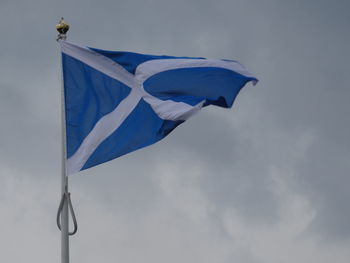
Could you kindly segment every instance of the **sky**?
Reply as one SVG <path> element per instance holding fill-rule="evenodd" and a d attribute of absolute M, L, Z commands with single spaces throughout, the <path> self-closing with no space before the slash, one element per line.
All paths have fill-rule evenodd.
<path fill-rule="evenodd" d="M 60 52 L 57 44 L 55 26 L 61 16 L 72 25 L 67 38 L 72 42 L 102 49 L 131 51 L 150 54 L 234 59 L 244 64 L 260 81 L 256 86 L 247 85 L 239 94 L 232 109 L 208 107 L 180 126 L 161 142 L 70 177 L 70 190 L 79 225 L 78 233 L 70 238 L 71 262 L 78 263 L 102 262 L 203 263 L 292 263 L 327 262 L 348 263 L 350 259 L 350 157 L 349 88 L 347 81 L 350 70 L 349 0 L 299 0 L 222 0 L 212 1 L 204 0 L 54 1 L 50 0 L 16 1 L 1 0 L 0 5 L 0 128 L 0 247 L 0 262 L 60 262 L 60 235 L 55 222 L 60 196 L 60 97 L 61 80 Z"/>

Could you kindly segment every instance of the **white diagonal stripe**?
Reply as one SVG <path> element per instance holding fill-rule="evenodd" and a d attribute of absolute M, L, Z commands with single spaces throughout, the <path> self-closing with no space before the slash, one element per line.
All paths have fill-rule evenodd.
<path fill-rule="evenodd" d="M 130 94 L 110 113 L 104 116 L 99 120 L 91 131 L 84 139 L 82 143 L 78 149 L 67 161 L 67 171 L 68 175 L 78 172 L 85 164 L 88 159 L 101 143 L 107 138 L 116 130 L 117 130 L 124 121 L 134 109 L 137 105 L 141 99 L 141 95 L 138 89 L 132 89 Z"/>
<path fill-rule="evenodd" d="M 202 107 L 205 101 L 204 100 L 196 105 L 192 106 L 186 103 L 182 102 L 177 102 L 170 100 L 161 100 L 151 95 L 144 91 L 143 99 L 148 103 L 161 119 L 177 121 L 178 120 L 186 120 L 193 115 L 199 111 Z"/>
<path fill-rule="evenodd" d="M 215 59 L 159 59 L 147 61 L 141 64 L 136 68 L 135 75 L 136 79 L 141 83 L 145 82 L 149 78 L 156 74 L 169 70 L 188 68 L 207 67 L 214 67 L 227 69 L 238 73 L 247 77 L 253 77 L 253 75 L 246 70 L 243 65 L 235 61 L 227 61 Z M 257 81 L 253 81 L 254 84 Z"/>
<path fill-rule="evenodd" d="M 135 79 L 133 74 L 130 73 L 126 70 L 120 65 L 112 60 L 88 48 L 79 46 L 65 41 L 60 41 L 62 52 L 80 61 L 101 72 L 107 75 L 112 78 L 117 80 L 129 87 L 134 88 L 138 87 L 139 85 Z"/>

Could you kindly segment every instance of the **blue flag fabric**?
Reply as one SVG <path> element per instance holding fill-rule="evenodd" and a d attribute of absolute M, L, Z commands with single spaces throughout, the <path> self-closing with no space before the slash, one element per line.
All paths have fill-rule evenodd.
<path fill-rule="evenodd" d="M 153 144 L 166 136 L 176 127 L 204 107 L 210 105 L 216 105 L 221 107 L 230 108 L 240 90 L 247 82 L 251 81 L 255 84 L 258 80 L 253 76 L 240 64 L 236 61 L 212 59 L 146 55 L 128 52 L 115 52 L 83 47 L 64 41 L 60 41 L 62 55 L 65 101 L 66 135 L 67 151 L 67 174 L 72 174 L 108 161 L 143 147 Z"/>

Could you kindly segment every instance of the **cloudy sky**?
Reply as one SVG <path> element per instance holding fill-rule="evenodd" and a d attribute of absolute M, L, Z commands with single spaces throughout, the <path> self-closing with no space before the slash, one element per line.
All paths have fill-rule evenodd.
<path fill-rule="evenodd" d="M 350 127 L 349 86 L 347 81 L 350 70 L 349 0 L 343 0 L 215 0 L 151 0 L 105 1 L 1 0 L 0 5 L 0 128 L 0 247 L 0 262 L 60 262 L 60 235 L 54 222 L 60 197 L 60 76 L 59 53 L 54 26 L 62 15 L 72 25 L 67 39 L 77 43 L 103 49 L 133 51 L 143 53 L 235 59 L 241 62 L 261 80 L 257 86 L 246 86 L 239 95 L 233 109 L 207 108 L 179 127 L 166 139 L 154 145 L 73 176 L 70 181 L 72 196 L 79 223 L 79 233 L 71 239 L 71 263 L 105 262 L 202 263 L 292 263 L 327 262 L 348 263 L 350 259 Z"/>

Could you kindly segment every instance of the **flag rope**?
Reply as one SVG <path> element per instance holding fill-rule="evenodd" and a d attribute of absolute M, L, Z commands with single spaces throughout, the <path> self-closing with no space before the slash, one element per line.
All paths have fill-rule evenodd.
<path fill-rule="evenodd" d="M 70 195 L 70 192 L 67 192 L 63 194 L 61 199 L 57 213 L 56 221 L 57 223 L 58 228 L 61 232 L 61 224 L 60 219 L 64 204 L 66 200 L 67 200 L 71 216 L 73 221 L 74 229 L 73 231 L 68 233 L 69 235 L 73 235 L 77 232 L 78 228 L 78 226 L 75 214 L 72 203 Z"/>

